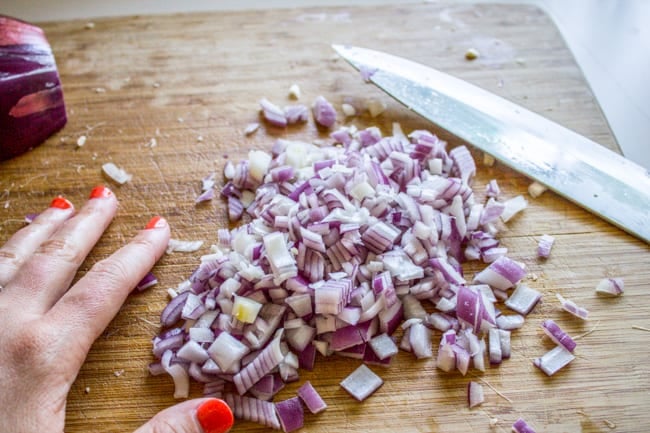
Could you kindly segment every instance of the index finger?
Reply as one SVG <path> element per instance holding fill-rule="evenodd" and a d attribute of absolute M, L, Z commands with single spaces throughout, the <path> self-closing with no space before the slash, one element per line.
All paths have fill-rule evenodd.
<path fill-rule="evenodd" d="M 170 230 L 166 220 L 160 217 L 154 217 L 143 230 L 136 235 L 133 240 L 106 259 L 96 263 L 47 313 L 45 319 L 50 321 L 62 331 L 63 335 L 75 339 L 86 352 L 101 334 L 118 312 L 130 292 L 149 271 L 163 254 L 169 242 Z"/>

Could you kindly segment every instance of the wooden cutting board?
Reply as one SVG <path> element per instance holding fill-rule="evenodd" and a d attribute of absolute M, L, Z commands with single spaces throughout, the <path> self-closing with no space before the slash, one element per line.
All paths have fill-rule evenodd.
<path fill-rule="evenodd" d="M 132 182 L 113 187 L 122 203 L 115 221 L 81 269 L 81 273 L 123 244 L 156 213 L 168 217 L 175 238 L 206 241 L 199 253 L 166 255 L 154 269 L 161 283 L 147 292 L 132 296 L 93 348 L 69 395 L 66 433 L 100 431 L 105 433 L 133 431 L 158 411 L 173 404 L 171 378 L 148 376 L 147 364 L 152 361 L 150 341 L 159 329 L 158 316 L 167 301 L 165 290 L 187 278 L 227 220 L 223 201 L 194 205 L 202 176 L 222 169 L 225 161 L 242 159 L 250 149 L 269 149 L 276 138 L 306 139 L 325 138 L 311 123 L 282 130 L 265 127 L 249 138 L 241 132 L 249 122 L 258 120 L 258 100 L 263 96 L 281 105 L 288 104 L 288 86 L 299 83 L 306 105 L 321 93 L 338 106 L 348 97 L 357 102 L 376 97 L 388 104 L 385 114 L 372 120 L 366 113 L 345 123 L 360 126 L 379 124 L 387 133 L 395 120 L 407 131 L 430 128 L 455 145 L 458 141 L 428 124 L 370 85 L 334 54 L 329 43 L 349 43 L 387 51 L 439 68 L 506 97 L 612 148 L 618 150 L 595 99 L 551 20 L 535 7 L 508 5 L 453 5 L 437 3 L 412 5 L 208 13 L 166 16 L 143 16 L 97 20 L 91 30 L 81 21 L 48 23 L 43 25 L 58 61 L 70 119 L 65 129 L 29 154 L 0 164 L 0 242 L 22 226 L 24 214 L 42 210 L 53 196 L 61 193 L 80 206 L 93 186 L 105 181 L 99 167 L 109 160 L 133 174 Z M 530 273 L 528 284 L 544 292 L 543 303 L 531 314 L 524 328 L 514 333 L 512 359 L 478 376 L 440 372 L 433 360 L 415 361 L 411 354 L 401 353 L 389 368 L 372 368 L 386 381 L 382 388 L 365 402 L 356 403 L 337 384 L 359 364 L 351 359 L 318 358 L 316 369 L 282 391 L 279 399 L 290 397 L 304 380 L 311 380 L 330 406 L 321 416 L 306 415 L 306 432 L 395 432 L 506 432 L 517 418 L 523 417 L 541 432 L 646 432 L 650 427 L 650 362 L 650 333 L 636 327 L 650 328 L 650 256 L 648 246 L 550 192 L 536 199 L 502 231 L 501 238 L 511 257 L 526 263 Z M 551 379 L 534 368 L 531 361 L 552 347 L 538 328 L 544 317 L 553 319 L 578 339 L 577 360 Z M 475 186 L 480 196 L 487 181 L 497 179 L 506 198 L 525 193 L 530 180 L 500 165 L 488 168 L 480 164 Z M 626 291 L 622 298 L 606 299 L 594 295 L 595 284 L 605 276 L 625 277 Z M 554 295 L 560 293 L 592 311 L 589 322 L 582 322 L 561 311 Z M 484 381 L 487 402 L 477 409 L 467 409 L 465 388 L 470 379 Z M 550 260 L 536 259 L 536 239 L 545 232 L 557 238 Z M 259 432 L 267 430 L 252 423 L 238 422 L 234 432 Z M 482 53 L 476 61 L 467 61 L 463 55 L 471 47 Z M 88 137 L 83 148 L 75 144 L 81 135 Z M 468 274 L 481 268 L 469 265 Z"/>

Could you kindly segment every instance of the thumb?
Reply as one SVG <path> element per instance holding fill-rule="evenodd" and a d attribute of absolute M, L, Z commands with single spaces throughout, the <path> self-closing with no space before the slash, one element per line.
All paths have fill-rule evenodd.
<path fill-rule="evenodd" d="M 225 433 L 229 431 L 234 422 L 233 413 L 226 403 L 222 400 L 214 398 L 201 398 L 186 401 L 165 409 L 157 414 L 134 433 Z"/>

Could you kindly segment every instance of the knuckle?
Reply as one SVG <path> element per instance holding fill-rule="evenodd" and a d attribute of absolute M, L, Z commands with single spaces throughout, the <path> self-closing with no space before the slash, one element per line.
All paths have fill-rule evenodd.
<path fill-rule="evenodd" d="M 38 248 L 37 253 L 48 256 L 57 258 L 70 263 L 77 264 L 81 264 L 85 257 L 84 253 L 80 247 L 69 239 L 65 238 L 54 238 L 46 241 Z"/>
<path fill-rule="evenodd" d="M 126 265 L 121 261 L 110 257 L 96 263 L 92 268 L 91 271 L 101 281 L 111 285 L 118 285 L 123 284 L 129 280 L 129 273 Z"/>
<path fill-rule="evenodd" d="M 50 337 L 47 329 L 44 329 L 36 324 L 31 324 L 28 326 L 21 326 L 14 330 L 12 338 L 5 342 L 4 349 L 9 356 L 14 365 L 31 365 L 36 368 L 40 368 L 47 359 L 45 355 L 49 346 Z"/>
<path fill-rule="evenodd" d="M 9 247 L 5 247 L 0 250 L 0 266 L 15 270 L 21 267 L 25 260 L 19 256 L 13 248 Z"/>

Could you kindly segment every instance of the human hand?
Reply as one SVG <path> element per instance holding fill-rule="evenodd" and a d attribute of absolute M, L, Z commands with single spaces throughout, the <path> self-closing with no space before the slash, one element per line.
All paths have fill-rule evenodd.
<path fill-rule="evenodd" d="M 126 245 L 107 258 L 98 262 L 71 287 L 73 279 L 79 267 L 115 216 L 118 204 L 116 197 L 108 188 L 100 186 L 93 189 L 87 203 L 77 212 L 68 200 L 58 197 L 30 224 L 13 235 L 6 244 L 0 247 L 0 408 L 2 431 L 16 433 L 63 433 L 67 395 L 92 345 L 117 313 L 130 292 L 163 254 L 170 238 L 170 228 L 163 218 L 155 217 Z M 137 433 L 224 433 L 233 424 L 232 414 L 222 400 L 204 398 L 186 401 L 162 411 L 135 432 Z"/>

